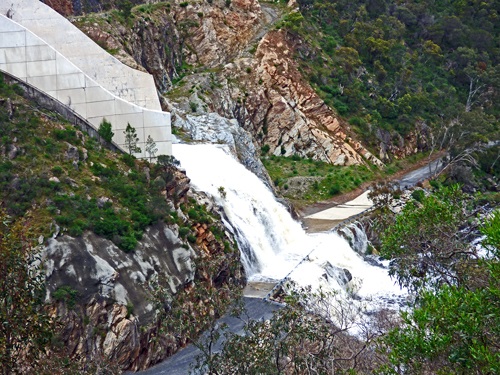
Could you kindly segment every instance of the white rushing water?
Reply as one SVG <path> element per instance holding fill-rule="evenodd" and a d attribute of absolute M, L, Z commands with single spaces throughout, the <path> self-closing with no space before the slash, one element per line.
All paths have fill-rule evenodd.
<path fill-rule="evenodd" d="M 345 293 L 347 289 L 366 305 L 369 311 L 387 307 L 396 309 L 406 295 L 406 291 L 400 289 L 388 275 L 387 269 L 369 264 L 349 246 L 346 240 L 331 232 L 309 234 L 304 231 L 300 223 L 294 220 L 283 205 L 277 202 L 272 192 L 252 173 L 243 166 L 222 145 L 201 144 L 195 145 L 173 144 L 173 154 L 181 163 L 192 183 L 196 188 L 213 196 L 223 208 L 232 226 L 236 229 L 245 269 L 250 281 L 279 281 L 291 271 L 290 278 L 302 286 L 310 285 L 316 290 L 320 287 Z M 352 276 L 352 280 L 347 284 L 345 268 Z M 308 260 L 296 266 L 309 253 Z M 220 194 L 220 187 L 224 187 L 225 197 Z"/>

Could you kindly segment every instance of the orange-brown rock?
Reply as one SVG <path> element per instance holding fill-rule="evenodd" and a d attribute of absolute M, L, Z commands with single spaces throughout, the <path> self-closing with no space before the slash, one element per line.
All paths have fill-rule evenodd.
<path fill-rule="evenodd" d="M 261 134 L 263 144 L 269 144 L 272 154 L 289 156 L 295 154 L 340 165 L 362 164 L 366 159 L 376 164 L 382 163 L 359 143 L 347 136 L 348 130 L 346 126 L 315 92 L 301 74 L 294 59 L 296 43 L 301 43 L 298 39 L 284 30 L 269 32 L 259 43 L 254 59 L 241 59 L 232 64 L 227 65 L 225 75 L 243 77 L 239 86 L 239 95 L 245 97 L 244 104 L 246 112 L 245 124 L 255 135 Z M 244 76 L 242 71 L 252 72 Z"/>

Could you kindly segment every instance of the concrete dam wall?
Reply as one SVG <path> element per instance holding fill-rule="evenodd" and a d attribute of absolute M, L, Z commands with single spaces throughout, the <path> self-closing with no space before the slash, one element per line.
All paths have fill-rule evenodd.
<path fill-rule="evenodd" d="M 126 149 L 124 131 L 128 123 L 136 129 L 139 140 L 138 145 L 143 151 L 134 155 L 145 158 L 145 142 L 150 134 L 158 148 L 157 154 L 171 154 L 171 132 L 170 113 L 162 112 L 152 76 L 146 73 L 135 70 L 123 64 L 103 50 L 67 20 L 49 7 L 37 0 L 15 0 L 11 2 L 0 2 L 0 69 L 32 85 L 67 106 L 87 120 L 97 129 L 104 118 L 111 123 L 115 134 L 112 140 L 121 148 Z"/>

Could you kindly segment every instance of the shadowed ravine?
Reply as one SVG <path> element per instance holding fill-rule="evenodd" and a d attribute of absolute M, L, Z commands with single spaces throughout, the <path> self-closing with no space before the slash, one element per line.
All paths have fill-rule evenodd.
<path fill-rule="evenodd" d="M 259 298 L 253 298 L 243 297 L 243 301 L 245 312 L 242 316 L 238 318 L 230 315 L 222 318 L 217 321 L 218 326 L 226 324 L 230 332 L 237 333 L 243 332 L 245 321 L 251 320 L 270 319 L 274 311 L 278 309 L 279 305 L 265 301 Z M 137 373 L 148 375 L 188 375 L 192 366 L 196 363 L 196 359 L 202 352 L 195 346 L 191 344 L 163 362 L 147 370 Z M 216 352 L 221 346 L 221 340 L 215 347 Z"/>

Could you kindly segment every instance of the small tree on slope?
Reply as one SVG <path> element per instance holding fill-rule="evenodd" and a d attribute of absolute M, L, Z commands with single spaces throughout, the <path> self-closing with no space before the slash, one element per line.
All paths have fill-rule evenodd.
<path fill-rule="evenodd" d="M 128 122 L 126 130 L 124 131 L 126 148 L 127 148 L 130 155 L 132 155 L 132 153 L 139 153 L 142 151 L 140 147 L 137 146 L 137 141 L 138 143 L 139 139 L 137 135 L 136 129 L 129 124 Z"/>

